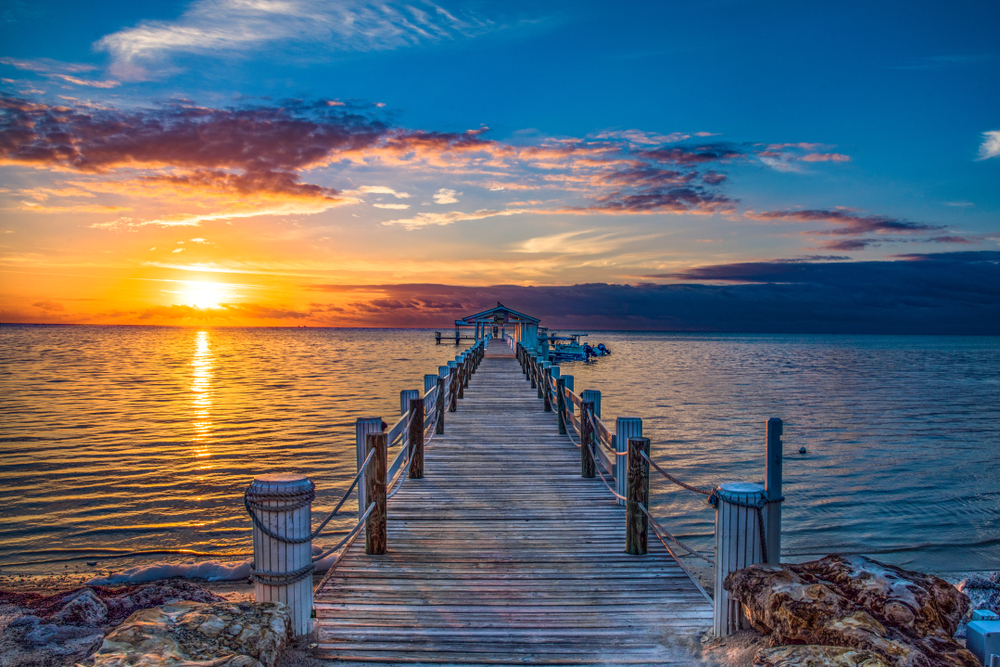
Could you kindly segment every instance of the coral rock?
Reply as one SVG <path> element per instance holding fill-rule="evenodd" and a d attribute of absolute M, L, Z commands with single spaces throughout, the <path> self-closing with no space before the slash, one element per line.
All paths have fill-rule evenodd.
<path fill-rule="evenodd" d="M 82 626 L 102 626 L 108 619 L 108 606 L 89 588 L 83 588 L 73 597 L 57 612 L 52 617 L 57 623 Z"/>
<path fill-rule="evenodd" d="M 831 556 L 810 563 L 773 565 L 759 564 L 730 574 L 723 585 L 740 602 L 752 625 L 770 638 L 771 648 L 790 644 L 850 648 L 877 654 L 887 665 L 913 667 L 931 666 L 972 667 L 978 664 L 973 655 L 955 643 L 951 636 L 968 607 L 968 599 L 946 582 L 935 577 L 907 571 L 859 556 Z"/>
<path fill-rule="evenodd" d="M 178 602 L 135 612 L 119 627 L 106 637 L 102 646 L 93 658 L 95 667 L 171 667 L 175 665 L 223 667 L 274 667 L 291 637 L 291 622 L 289 609 L 281 603 L 216 603 Z"/>

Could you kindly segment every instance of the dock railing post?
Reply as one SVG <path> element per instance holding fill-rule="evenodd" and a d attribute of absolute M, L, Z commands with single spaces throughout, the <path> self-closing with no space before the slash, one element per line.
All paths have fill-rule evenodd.
<path fill-rule="evenodd" d="M 424 374 L 424 392 L 425 394 L 436 386 L 438 375 L 434 374 Z"/>
<path fill-rule="evenodd" d="M 649 466 L 647 461 L 640 453 L 644 453 L 648 458 L 650 449 L 650 439 L 642 437 L 632 437 L 627 439 L 628 455 L 626 518 L 626 553 L 630 555 L 646 555 L 648 546 L 648 517 L 639 507 L 639 503 L 648 510 Z"/>
<path fill-rule="evenodd" d="M 468 369 L 467 357 L 464 353 L 458 357 L 457 376 L 458 383 L 457 398 L 464 399 L 464 392 Z"/>
<path fill-rule="evenodd" d="M 627 454 L 629 438 L 641 438 L 643 434 L 641 417 L 618 417 L 616 421 L 616 432 L 614 438 L 614 444 L 616 452 Z M 615 471 L 616 492 L 625 497 L 627 493 L 627 479 L 628 463 L 627 456 L 616 456 Z M 617 498 L 618 505 L 625 505 L 626 501 Z"/>
<path fill-rule="evenodd" d="M 552 411 L 551 397 L 551 362 L 543 362 L 542 366 L 543 368 L 542 372 L 543 394 L 544 405 L 543 409 L 546 413 Z"/>
<path fill-rule="evenodd" d="M 535 359 L 535 370 L 536 380 L 533 386 L 537 386 L 537 398 L 543 398 L 543 382 L 544 378 L 543 367 L 544 360 L 539 354 Z"/>
<path fill-rule="evenodd" d="M 409 478 L 414 479 L 423 479 L 424 449 L 424 402 L 422 398 L 415 398 L 410 401 L 409 407 L 410 417 L 408 427 L 408 446 L 410 447 Z"/>
<path fill-rule="evenodd" d="M 387 434 L 380 432 L 378 433 L 369 433 L 366 437 L 367 452 L 375 452 L 365 476 L 366 494 L 369 504 L 376 506 L 368 516 L 365 525 L 366 555 L 378 555 L 385 554 L 387 550 L 387 514 L 386 491 L 387 459 Z"/>
<path fill-rule="evenodd" d="M 765 555 L 761 542 L 766 532 L 766 525 L 762 528 L 758 521 L 764 517 L 761 509 L 764 505 L 765 493 L 763 485 L 752 483 L 725 483 L 716 490 L 716 567 L 713 627 L 716 637 L 725 637 L 741 629 L 749 627 L 749 623 L 743 614 L 740 603 L 732 598 L 723 587 L 724 580 L 730 573 L 764 561 Z"/>
<path fill-rule="evenodd" d="M 367 456 L 366 436 L 370 433 L 382 432 L 383 428 L 383 421 L 381 417 L 370 417 L 368 418 L 357 418 L 356 423 L 356 438 L 357 470 L 360 470 Z M 365 470 L 362 474 L 357 487 L 358 509 L 360 517 L 367 509 L 367 497 L 365 493 L 365 479 L 368 473 Z"/>
<path fill-rule="evenodd" d="M 436 412 L 437 410 L 436 421 L 435 434 L 443 434 L 445 425 L 446 387 L 448 368 L 446 365 L 439 367 L 439 374 L 436 381 L 438 390 L 436 400 Z"/>
<path fill-rule="evenodd" d="M 311 617 L 313 598 L 311 534 L 311 505 L 315 494 L 313 482 L 301 475 L 273 474 L 256 477 L 246 493 L 247 506 L 254 516 L 252 535 L 253 547 L 253 577 L 256 602 L 283 602 L 289 606 L 294 635 L 299 636 L 311 633 L 313 624 Z"/>
<path fill-rule="evenodd" d="M 765 493 L 768 503 L 766 507 L 767 544 L 767 562 L 773 564 L 780 564 L 781 542 L 781 510 L 782 488 L 782 456 L 783 444 L 781 438 L 783 430 L 783 421 L 778 418 L 769 418 L 766 424 L 766 460 Z"/>
<path fill-rule="evenodd" d="M 530 355 L 529 354 L 528 361 L 528 379 L 531 385 L 531 388 L 536 388 L 537 385 L 536 380 L 536 358 Z"/>
<path fill-rule="evenodd" d="M 400 416 L 404 415 L 409 409 L 409 404 L 411 400 L 420 396 L 419 390 L 402 390 L 400 393 Z"/>
<path fill-rule="evenodd" d="M 558 426 L 559 434 L 568 434 L 565 413 L 566 406 L 565 395 L 565 378 L 559 377 L 556 381 L 556 407 L 558 414 Z"/>
<path fill-rule="evenodd" d="M 453 360 L 447 362 L 449 369 L 448 411 L 453 412 L 457 411 L 457 362 Z"/>
<path fill-rule="evenodd" d="M 594 414 L 594 403 L 587 401 L 582 401 L 580 418 L 581 430 L 580 436 L 581 446 L 581 477 L 586 478 L 594 478 L 596 474 L 596 465 L 593 457 L 592 442 L 595 436 L 594 430 L 589 416 Z"/>

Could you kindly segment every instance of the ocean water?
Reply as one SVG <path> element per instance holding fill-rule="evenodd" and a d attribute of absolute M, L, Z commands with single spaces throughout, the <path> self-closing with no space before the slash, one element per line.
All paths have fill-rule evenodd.
<path fill-rule="evenodd" d="M 427 330 L 0 326 L 0 568 L 4 572 L 53 572 L 91 560 L 114 571 L 155 560 L 244 559 L 250 552 L 250 524 L 242 505 L 242 492 L 257 473 L 305 472 L 317 483 L 316 519 L 326 514 L 355 473 L 354 420 L 379 415 L 392 424 L 399 412 L 399 390 L 423 387 L 422 377 L 455 356 L 455 345 L 437 345 Z M 574 375 L 577 389 L 601 389 L 604 421 L 612 428 L 616 415 L 641 416 L 656 460 L 678 477 L 701 487 L 729 481 L 763 481 L 764 423 L 769 416 L 783 418 L 785 443 L 783 553 L 796 560 L 836 552 L 863 553 L 907 567 L 936 571 L 1000 569 L 1000 337 L 762 335 L 593 332 L 588 340 L 607 343 L 613 354 L 594 363 L 563 363 L 563 375 Z M 711 549 L 714 514 L 703 498 L 653 477 L 651 505 L 669 531 L 703 549 Z M 330 523 L 328 542 L 356 521 L 353 508 Z"/>

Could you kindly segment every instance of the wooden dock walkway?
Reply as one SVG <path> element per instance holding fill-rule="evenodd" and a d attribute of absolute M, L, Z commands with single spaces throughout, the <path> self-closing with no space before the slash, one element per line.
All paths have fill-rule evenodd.
<path fill-rule="evenodd" d="M 318 658 L 385 663 L 484 664 L 694 664 L 686 645 L 696 641 L 697 630 L 712 626 L 712 607 L 701 591 L 654 538 L 646 556 L 625 555 L 625 513 L 599 479 L 582 479 L 579 448 L 565 435 L 559 435 L 555 414 L 546 413 L 505 342 L 493 339 L 456 412 L 447 412 L 445 434 L 435 436 L 425 449 L 424 479 L 410 479 L 388 503 L 388 554 L 366 556 L 362 539 L 346 552 L 315 593 Z"/>

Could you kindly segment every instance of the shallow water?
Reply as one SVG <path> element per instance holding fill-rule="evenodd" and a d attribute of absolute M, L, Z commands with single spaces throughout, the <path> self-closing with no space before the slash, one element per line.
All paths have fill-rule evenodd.
<path fill-rule="evenodd" d="M 256 473 L 304 472 L 317 482 L 316 517 L 328 511 L 355 472 L 354 421 L 358 416 L 381 416 L 391 423 L 398 414 L 400 389 L 423 387 L 423 377 L 455 355 L 454 345 L 435 345 L 432 332 L 417 330 L 269 329 L 4 326 L 0 328 L 0 379 L 3 395 L 0 419 L 0 480 L 5 492 L 0 514 L 0 566 L 6 571 L 54 571 L 77 557 L 119 569 L 178 550 L 229 557 L 249 552 L 249 523 L 242 506 L 242 492 Z M 593 334 L 590 342 L 606 342 L 614 354 L 591 364 L 564 363 L 562 373 L 575 375 L 577 391 L 592 387 L 603 392 L 603 417 L 612 429 L 616 415 L 642 416 L 656 458 L 676 476 L 698 485 L 763 479 L 764 421 L 772 416 L 784 419 L 785 463 L 784 552 L 792 558 L 834 552 L 861 552 L 921 570 L 1000 569 L 1000 338 L 955 337 L 677 334 L 617 332 Z M 711 548 L 713 512 L 700 497 L 654 479 L 652 506 L 669 530 L 703 548 Z M 351 511 L 330 523 L 332 532 L 354 525 Z"/>

